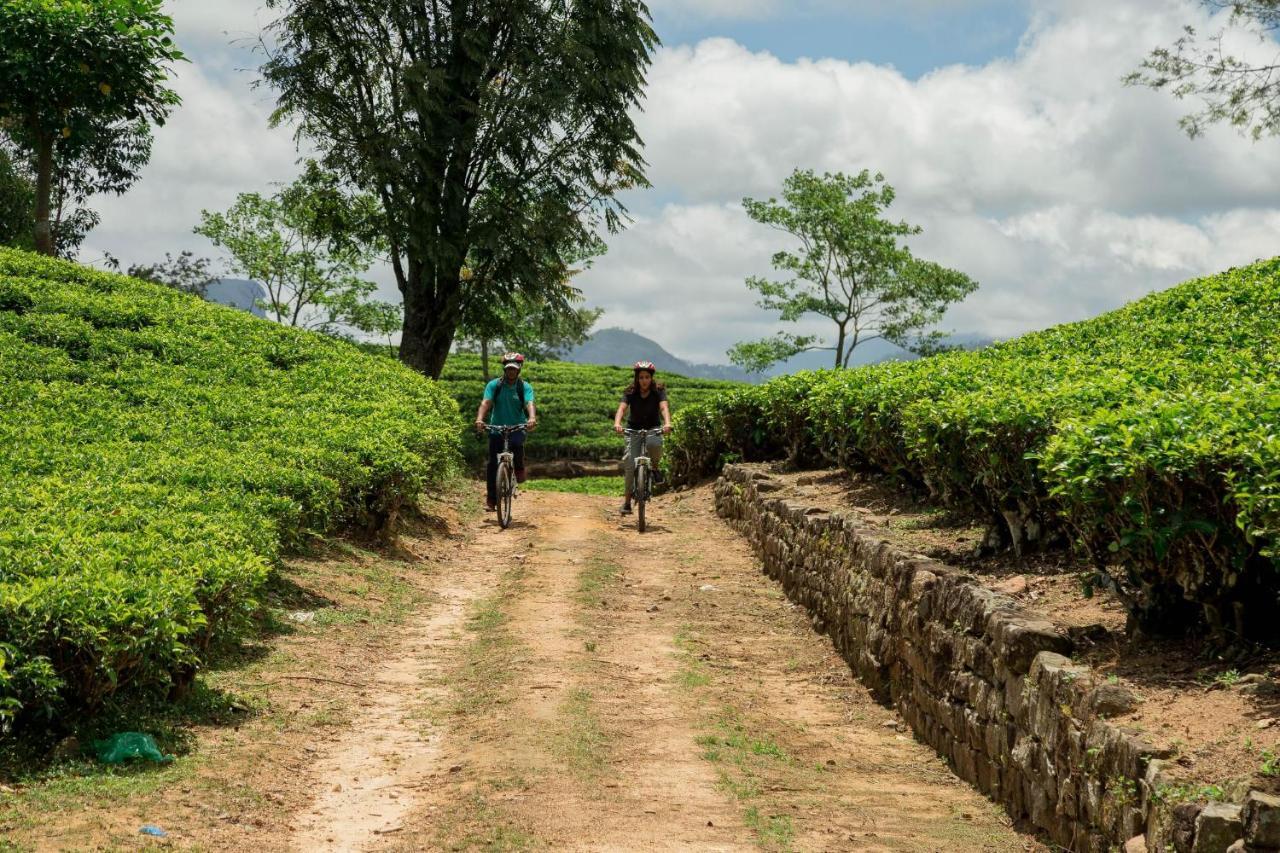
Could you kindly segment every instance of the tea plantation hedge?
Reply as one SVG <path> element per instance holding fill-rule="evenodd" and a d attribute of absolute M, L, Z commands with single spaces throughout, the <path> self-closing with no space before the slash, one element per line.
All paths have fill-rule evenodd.
<path fill-rule="evenodd" d="M 623 390 L 633 378 L 629 367 L 602 366 L 555 361 L 528 363 L 523 372 L 524 378 L 534 386 L 539 417 L 539 428 L 527 445 L 527 458 L 536 462 L 560 459 L 592 460 L 621 457 L 624 441 L 613 432 L 612 423 Z M 479 357 L 471 354 L 454 354 L 449 357 L 440 380 L 457 400 L 467 423 L 472 422 L 485 386 Z M 659 380 L 667 385 L 672 414 L 688 406 L 702 404 L 715 405 L 715 401 L 743 385 L 733 382 L 689 378 L 664 372 L 659 364 Z M 469 438 L 464 444 L 464 451 L 473 464 L 484 459 L 484 445 Z"/>
<path fill-rule="evenodd" d="M 6 723 L 92 709 L 118 690 L 165 689 L 190 679 L 213 642 L 238 636 L 255 608 L 255 595 L 282 552 L 306 536 L 349 525 L 380 526 L 405 502 L 441 481 L 456 464 L 459 421 L 455 403 L 441 388 L 393 362 L 370 357 L 343 342 L 283 327 L 150 284 L 0 248 L 0 623 L 0 717 Z"/>
<path fill-rule="evenodd" d="M 711 474 L 726 458 L 788 458 L 799 465 L 829 464 L 888 472 L 951 506 L 989 520 L 1004 544 L 1020 549 L 1073 541 L 1083 548 L 1142 625 L 1151 630 L 1177 633 L 1202 624 L 1219 637 L 1276 638 L 1280 622 L 1280 259 L 1181 284 L 1095 319 L 1054 328 L 974 352 L 958 352 L 916 362 L 792 375 L 754 388 L 737 389 L 721 406 L 683 411 L 671 456 L 678 479 Z"/>

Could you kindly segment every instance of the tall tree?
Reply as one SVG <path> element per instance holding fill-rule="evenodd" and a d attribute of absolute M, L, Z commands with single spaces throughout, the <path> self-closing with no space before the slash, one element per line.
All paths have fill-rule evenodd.
<path fill-rule="evenodd" d="M 229 252 L 234 271 L 264 284 L 269 297 L 263 308 L 280 323 L 331 333 L 339 333 L 343 326 L 358 326 L 373 316 L 366 304 L 377 285 L 363 277 L 375 260 L 384 253 L 379 233 L 380 210 L 375 199 L 367 195 L 348 195 L 341 190 L 335 177 L 310 161 L 300 178 L 269 196 L 253 192 L 240 194 L 226 213 L 201 211 L 201 223 L 193 230 Z"/>
<path fill-rule="evenodd" d="M 1198 137 L 1209 124 L 1225 122 L 1255 140 L 1280 133 L 1280 61 L 1276 60 L 1275 34 L 1280 30 L 1280 0 L 1201 0 L 1204 6 L 1217 11 L 1229 11 L 1226 26 L 1211 34 L 1203 35 L 1190 25 L 1184 27 L 1183 35 L 1170 46 L 1154 48 L 1138 69 L 1125 77 L 1125 84 L 1170 90 L 1176 98 L 1199 97 L 1202 107 L 1185 115 L 1179 123 L 1191 138 Z M 1261 59 L 1233 54 L 1226 44 L 1228 37 L 1242 31 L 1257 42 Z"/>
<path fill-rule="evenodd" d="M 192 251 L 184 250 L 176 257 L 166 252 L 164 261 L 158 263 L 143 265 L 135 264 L 128 267 L 126 275 L 162 285 L 204 298 L 207 292 L 208 285 L 218 278 L 212 270 L 212 262 L 208 258 L 196 257 Z"/>
<path fill-rule="evenodd" d="M 883 215 L 896 196 L 882 175 L 864 171 L 854 176 L 797 170 L 784 182 L 783 201 L 743 199 L 748 216 L 787 234 L 798 244 L 796 250 L 777 251 L 772 260 L 774 267 L 790 277 L 779 281 L 752 276 L 746 286 L 760 294 L 759 307 L 778 311 L 783 322 L 795 322 L 809 315 L 823 316 L 835 324 L 835 340 L 829 343 L 817 336 L 780 333 L 766 340 L 736 344 L 728 353 L 734 363 L 756 373 L 803 351 L 831 350 L 835 368 L 847 367 L 856 346 L 878 338 L 926 354 L 940 347 L 943 333 L 925 330 L 940 321 L 947 307 L 976 290 L 978 285 L 963 273 L 915 257 L 901 240 L 921 232 L 918 226 L 887 220 Z"/>
<path fill-rule="evenodd" d="M 267 0 L 283 13 L 270 32 L 274 45 L 263 69 L 264 79 L 279 92 L 278 121 L 296 120 L 299 135 L 315 144 L 327 166 L 380 199 L 393 270 L 405 302 L 400 358 L 425 374 L 438 377 L 463 317 L 467 292 L 496 282 L 532 297 L 560 285 L 566 266 L 564 248 L 589 244 L 599 228 L 618 229 L 626 212 L 614 196 L 620 188 L 645 185 L 633 116 L 656 39 L 643 0 L 291 0 Z"/>
<path fill-rule="evenodd" d="M 5 0 L 0 5 L 0 123 L 34 161 L 35 192 L 33 241 L 38 252 L 54 255 L 56 248 L 51 212 L 55 196 L 70 200 L 90 191 L 121 191 L 131 183 L 150 153 L 150 124 L 162 125 L 179 98 L 166 84 L 170 64 L 184 58 L 172 41 L 173 20 L 161 12 L 162 0 Z"/>

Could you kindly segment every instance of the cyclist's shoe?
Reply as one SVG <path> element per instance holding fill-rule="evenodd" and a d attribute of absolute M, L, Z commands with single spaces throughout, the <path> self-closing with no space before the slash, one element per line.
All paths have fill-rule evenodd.
<path fill-rule="evenodd" d="M 494 512 L 497 510 L 497 506 L 496 502 L 486 501 L 486 512 Z"/>
<path fill-rule="evenodd" d="M 516 483 L 522 484 L 526 482 L 527 478 L 526 469 L 522 468 L 515 470 Z"/>
<path fill-rule="evenodd" d="M 619 509 L 620 515 L 628 515 L 632 514 L 632 508 L 630 502 L 624 502 Z"/>
<path fill-rule="evenodd" d="M 654 485 L 661 485 L 664 483 L 665 479 L 663 472 L 657 468 L 653 468 L 651 475 Z"/>

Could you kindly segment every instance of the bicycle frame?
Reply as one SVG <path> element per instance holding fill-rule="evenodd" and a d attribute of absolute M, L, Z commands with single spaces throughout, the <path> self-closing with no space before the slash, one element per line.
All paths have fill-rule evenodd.
<path fill-rule="evenodd" d="M 639 437 L 641 441 L 640 453 L 634 460 L 636 470 L 633 482 L 633 497 L 637 504 L 637 523 L 638 531 L 643 533 L 646 528 L 646 503 L 650 496 L 652 477 L 652 462 L 647 453 L 647 439 L 652 436 L 665 434 L 663 428 L 647 429 L 628 429 L 623 431 L 628 440 Z"/>
<path fill-rule="evenodd" d="M 501 426 L 487 425 L 487 432 L 492 435 L 501 435 L 503 440 L 503 450 L 498 454 L 496 475 L 498 492 L 497 496 L 499 525 L 505 530 L 511 523 L 511 502 L 517 494 L 513 453 L 510 446 L 510 435 L 519 432 L 524 432 L 527 428 L 526 424 L 510 426 Z"/>

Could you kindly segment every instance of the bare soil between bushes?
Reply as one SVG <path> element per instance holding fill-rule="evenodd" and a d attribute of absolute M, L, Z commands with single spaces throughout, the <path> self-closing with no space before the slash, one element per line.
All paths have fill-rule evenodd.
<path fill-rule="evenodd" d="M 856 682 L 831 647 L 763 574 L 748 548 L 714 513 L 709 486 L 657 499 L 645 535 L 605 497 L 528 492 L 517 501 L 515 525 L 505 532 L 474 510 L 440 506 L 391 553 L 345 544 L 290 564 L 276 610 L 283 625 L 235 666 L 209 675 L 211 688 L 232 700 L 229 715 L 193 726 L 191 751 L 169 767 L 108 774 L 73 764 L 45 779 L 0 791 L 0 849 L 116 849 L 149 846 L 218 850 L 722 850 L 1019 851 L 1044 849 L 977 792 L 962 783 Z M 164 839 L 138 834 L 144 823 L 163 828 Z"/>

